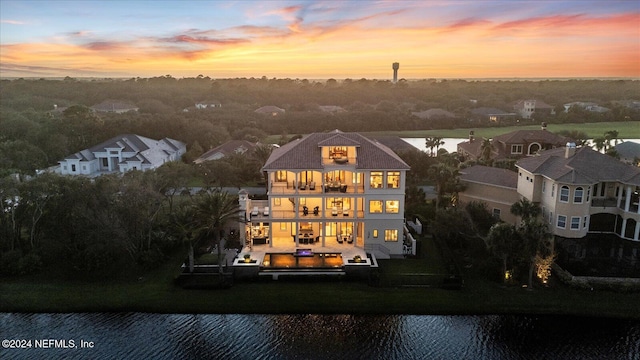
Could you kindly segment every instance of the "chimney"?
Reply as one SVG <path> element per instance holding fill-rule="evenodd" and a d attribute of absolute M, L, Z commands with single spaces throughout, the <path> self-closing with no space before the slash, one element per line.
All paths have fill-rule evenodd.
<path fill-rule="evenodd" d="M 542 122 L 541 125 L 541 129 L 543 130 L 547 130 L 547 124 L 546 122 Z"/>
<path fill-rule="evenodd" d="M 474 140 L 474 131 L 472 130 L 470 131 L 469 132 L 469 141 L 471 144 Z"/>
<path fill-rule="evenodd" d="M 394 62 L 392 65 L 393 73 L 393 83 L 397 83 L 397 76 L 399 67 L 399 63 L 398 62 Z"/>
<path fill-rule="evenodd" d="M 567 159 L 575 155 L 576 149 L 576 144 L 572 142 L 568 142 L 566 145 L 565 152 L 565 158 L 567 158 Z"/>

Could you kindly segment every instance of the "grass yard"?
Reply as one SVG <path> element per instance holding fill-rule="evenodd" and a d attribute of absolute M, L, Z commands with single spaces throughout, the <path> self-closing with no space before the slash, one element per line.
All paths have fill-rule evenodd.
<path fill-rule="evenodd" d="M 228 290 L 187 290 L 175 285 L 173 280 L 178 276 L 185 253 L 180 253 L 156 270 L 113 281 L 70 281 L 45 273 L 36 276 L 5 278 L 0 282 L 0 312 L 144 312 L 167 313 L 302 313 L 325 314 L 549 314 L 613 317 L 640 319 L 638 311 L 638 294 L 577 290 L 558 284 L 529 291 L 518 287 L 506 287 L 469 274 L 465 278 L 465 287 L 461 290 L 446 290 L 438 288 L 414 288 L 372 287 L 363 282 L 340 280 L 307 280 L 275 281 L 237 282 Z M 426 242 L 422 249 L 427 258 L 382 262 L 383 270 L 392 273 L 440 271 L 436 249 Z"/>
<path fill-rule="evenodd" d="M 477 138 L 487 137 L 490 138 L 502 134 L 517 130 L 528 129 L 540 129 L 540 125 L 529 125 L 525 126 L 491 127 L 454 129 L 424 130 L 374 132 L 362 133 L 365 135 L 393 135 L 408 138 L 421 138 L 429 136 L 435 136 L 447 138 L 467 138 L 470 130 L 473 130 Z M 552 132 L 557 132 L 563 130 L 572 130 L 583 131 L 590 137 L 602 136 L 606 131 L 617 130 L 622 139 L 640 139 L 640 122 L 601 122 L 597 123 L 582 123 L 548 124 L 548 130 Z"/>

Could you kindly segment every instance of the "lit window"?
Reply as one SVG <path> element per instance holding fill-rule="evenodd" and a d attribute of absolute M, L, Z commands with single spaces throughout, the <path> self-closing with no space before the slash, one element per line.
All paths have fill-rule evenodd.
<path fill-rule="evenodd" d="M 386 229 L 385 232 L 385 241 L 390 242 L 397 242 L 398 240 L 398 230 L 396 229 Z"/>
<path fill-rule="evenodd" d="M 399 201 L 397 200 L 387 200 L 385 203 L 385 209 L 387 213 L 399 213 Z"/>
<path fill-rule="evenodd" d="M 512 145 L 511 148 L 511 153 L 514 154 L 522 154 L 523 148 L 523 146 L 521 145 Z"/>
<path fill-rule="evenodd" d="M 285 171 L 277 171 L 276 174 L 276 182 L 286 182 L 287 180 L 287 172 Z"/>
<path fill-rule="evenodd" d="M 373 188 L 382 188 L 383 186 L 383 173 L 381 172 L 371 172 L 370 179 L 370 187 Z"/>
<path fill-rule="evenodd" d="M 567 186 L 562 186 L 560 192 L 560 201 L 563 202 L 568 202 L 569 198 L 569 187 Z"/>
<path fill-rule="evenodd" d="M 557 227 L 560 228 L 566 228 L 566 223 L 567 217 L 563 215 L 558 215 L 557 223 Z"/>
<path fill-rule="evenodd" d="M 369 213 L 380 213 L 384 212 L 382 210 L 383 202 L 380 200 L 370 200 L 369 203 Z"/>
<path fill-rule="evenodd" d="M 573 202 L 576 203 L 582 203 L 583 199 L 583 195 L 584 191 L 582 187 L 579 187 L 575 189 L 574 194 L 574 198 Z"/>
<path fill-rule="evenodd" d="M 400 172 L 388 172 L 387 175 L 387 187 L 390 188 L 395 188 L 393 189 L 399 188 L 400 184 Z"/>
<path fill-rule="evenodd" d="M 571 230 L 579 230 L 580 228 L 580 217 L 571 217 L 571 224 L 570 226 Z"/>
<path fill-rule="evenodd" d="M 378 231 L 379 230 L 375 229 L 373 231 L 373 238 L 377 238 L 378 236 Z"/>

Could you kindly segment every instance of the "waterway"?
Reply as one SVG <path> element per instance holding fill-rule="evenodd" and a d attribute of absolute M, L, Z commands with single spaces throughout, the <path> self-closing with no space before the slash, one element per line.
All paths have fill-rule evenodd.
<path fill-rule="evenodd" d="M 55 314 L 26 314 L 0 313 L 0 339 L 32 341 L 28 348 L 8 348 L 6 340 L 0 350 L 1 359 L 304 359 L 630 359 L 640 359 L 640 321 L 552 316 L 431 316 L 395 315 L 385 316 L 343 315 L 220 315 L 117 313 Z"/>

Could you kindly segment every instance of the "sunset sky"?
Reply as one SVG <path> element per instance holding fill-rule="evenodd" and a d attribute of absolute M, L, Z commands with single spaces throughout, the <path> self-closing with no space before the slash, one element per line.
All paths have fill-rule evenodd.
<path fill-rule="evenodd" d="M 640 1 L 539 0 L 535 1 L 475 1 L 176 1 L 24 1 L 0 0 L 0 77 L 147 77 L 169 75 L 179 78 L 202 75 L 214 78 L 262 77 L 321 79 L 346 78 L 391 79 L 391 63 L 400 62 L 399 77 L 408 79 L 427 78 L 503 78 L 640 77 Z"/>

